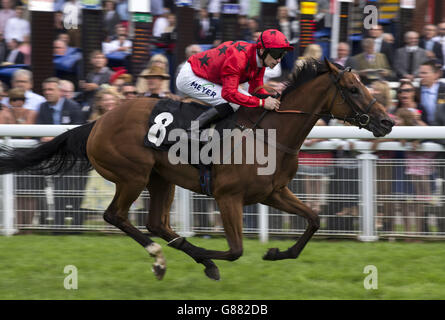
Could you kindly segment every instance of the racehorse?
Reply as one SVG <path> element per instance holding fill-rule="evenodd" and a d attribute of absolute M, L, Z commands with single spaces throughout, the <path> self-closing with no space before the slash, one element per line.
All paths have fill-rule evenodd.
<path fill-rule="evenodd" d="M 284 251 L 272 247 L 262 258 L 268 260 L 296 259 L 321 224 L 319 216 L 295 196 L 287 186 L 296 174 L 298 166 L 298 150 L 319 118 L 325 116 L 340 119 L 370 131 L 378 138 L 390 133 L 394 124 L 382 105 L 376 101 L 355 74 L 327 60 L 321 61 L 311 59 L 300 61 L 295 73 L 282 94 L 280 110 L 268 111 L 261 108 L 239 108 L 237 122 L 253 130 L 264 129 L 276 129 L 276 143 L 272 147 L 276 153 L 276 170 L 270 175 L 257 175 L 256 170 L 261 164 L 214 164 L 212 171 L 212 191 L 219 208 L 229 248 L 225 251 L 209 250 L 195 246 L 172 230 L 169 221 L 170 207 L 174 197 L 175 184 L 201 194 L 198 170 L 189 164 L 171 164 L 166 151 L 155 150 L 143 146 L 142 139 L 147 133 L 149 116 L 158 100 L 150 98 L 136 99 L 108 112 L 94 122 L 77 127 L 33 148 L 25 150 L 3 147 L 0 156 L 0 174 L 25 170 L 43 171 L 47 174 L 59 174 L 73 167 L 76 161 L 87 159 L 89 164 L 106 179 L 115 183 L 116 189 L 112 202 L 103 214 L 104 220 L 120 229 L 144 247 L 155 260 L 152 269 L 158 279 L 162 279 L 166 271 L 166 262 L 160 245 L 132 225 L 128 218 L 129 207 L 147 187 L 151 197 L 146 227 L 151 233 L 165 240 L 170 246 L 183 251 L 205 267 L 204 272 L 210 279 L 220 280 L 219 269 L 211 259 L 235 261 L 243 254 L 242 235 L 243 220 L 242 215 L 244 205 L 259 203 L 293 214 L 304 217 L 308 222 L 306 230 L 293 246 Z"/>

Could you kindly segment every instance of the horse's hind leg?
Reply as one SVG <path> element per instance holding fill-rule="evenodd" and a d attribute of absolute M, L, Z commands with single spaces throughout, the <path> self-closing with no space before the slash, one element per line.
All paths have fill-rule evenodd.
<path fill-rule="evenodd" d="M 146 226 L 149 231 L 167 241 L 170 246 L 183 251 L 192 257 L 198 263 L 202 263 L 205 267 L 205 274 L 210 278 L 216 280 L 220 279 L 219 271 L 216 265 L 209 259 L 195 259 L 191 253 L 197 250 L 202 249 L 194 246 L 185 239 L 181 237 L 170 228 L 170 208 L 174 198 L 175 185 L 167 181 L 156 172 L 152 170 L 149 183 L 147 187 L 150 193 L 150 206 L 147 224 Z"/>
<path fill-rule="evenodd" d="M 145 248 L 151 256 L 155 257 L 156 261 L 153 265 L 153 271 L 158 279 L 161 280 L 165 274 L 166 268 L 165 259 L 162 252 L 161 246 L 153 241 L 130 223 L 128 219 L 128 212 L 130 207 L 140 194 L 145 187 L 145 185 L 140 185 L 133 183 L 125 183 L 121 182 L 116 184 L 116 192 L 113 201 L 104 213 L 104 220 L 117 227 L 131 237 Z"/>
<path fill-rule="evenodd" d="M 283 252 L 276 248 L 270 248 L 263 258 L 265 260 L 277 260 L 293 258 L 293 259 L 297 258 L 314 233 L 319 229 L 320 221 L 318 214 L 316 213 L 295 196 L 287 187 L 285 187 L 273 193 L 262 203 L 292 214 L 296 214 L 302 216 L 308 220 L 308 226 L 304 233 L 298 240 L 296 244 Z"/>

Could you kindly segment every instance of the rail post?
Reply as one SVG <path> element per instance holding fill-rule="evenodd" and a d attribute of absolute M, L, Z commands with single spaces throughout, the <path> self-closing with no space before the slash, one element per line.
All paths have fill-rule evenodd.
<path fill-rule="evenodd" d="M 194 235 L 191 229 L 191 206 L 190 206 L 192 195 L 191 191 L 180 187 L 178 189 L 179 202 L 178 200 L 179 214 L 181 225 L 180 229 L 178 233 L 183 237 L 189 237 Z"/>
<path fill-rule="evenodd" d="M 2 220 L 3 230 L 1 230 L 1 233 L 6 236 L 11 236 L 17 231 L 14 227 L 14 175 L 11 173 L 2 175 L 2 191 L 3 201 L 2 205 L 3 209 L 3 213 Z M 5 136 L 3 144 L 10 146 L 11 145 L 10 138 Z"/>
<path fill-rule="evenodd" d="M 375 230 L 376 203 L 375 199 L 376 189 L 376 160 L 378 157 L 370 152 L 365 152 L 356 157 L 359 159 L 359 191 L 361 202 L 360 208 L 359 210 L 361 218 L 361 233 L 358 237 L 359 240 L 367 242 L 375 241 L 379 240 Z"/>
<path fill-rule="evenodd" d="M 269 207 L 261 204 L 258 204 L 259 220 L 259 237 L 261 242 L 264 243 L 268 242 L 268 219 Z"/>

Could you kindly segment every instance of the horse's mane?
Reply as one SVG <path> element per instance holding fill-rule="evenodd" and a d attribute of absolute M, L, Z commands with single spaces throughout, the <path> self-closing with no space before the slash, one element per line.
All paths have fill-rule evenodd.
<path fill-rule="evenodd" d="M 283 91 L 281 95 L 281 100 L 289 93 L 300 86 L 329 71 L 329 70 L 325 62 L 314 58 L 304 58 L 296 61 L 295 69 L 290 76 L 290 79 L 286 87 Z M 345 69 L 339 65 L 334 63 L 335 66 L 340 69 Z"/>

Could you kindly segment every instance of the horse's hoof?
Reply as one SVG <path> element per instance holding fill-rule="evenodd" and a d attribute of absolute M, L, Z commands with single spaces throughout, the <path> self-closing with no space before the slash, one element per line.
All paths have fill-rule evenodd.
<path fill-rule="evenodd" d="M 155 275 L 158 280 L 162 280 L 166 272 L 166 267 L 158 264 L 154 263 L 152 269 L 152 271 Z"/>
<path fill-rule="evenodd" d="M 277 248 L 270 248 L 267 252 L 263 257 L 263 260 L 276 260 L 276 258 L 279 252 L 279 249 Z"/>
<path fill-rule="evenodd" d="M 205 268 L 204 273 L 205 271 L 206 276 L 213 280 L 220 280 L 220 275 L 218 267 L 214 266 L 210 266 Z"/>

